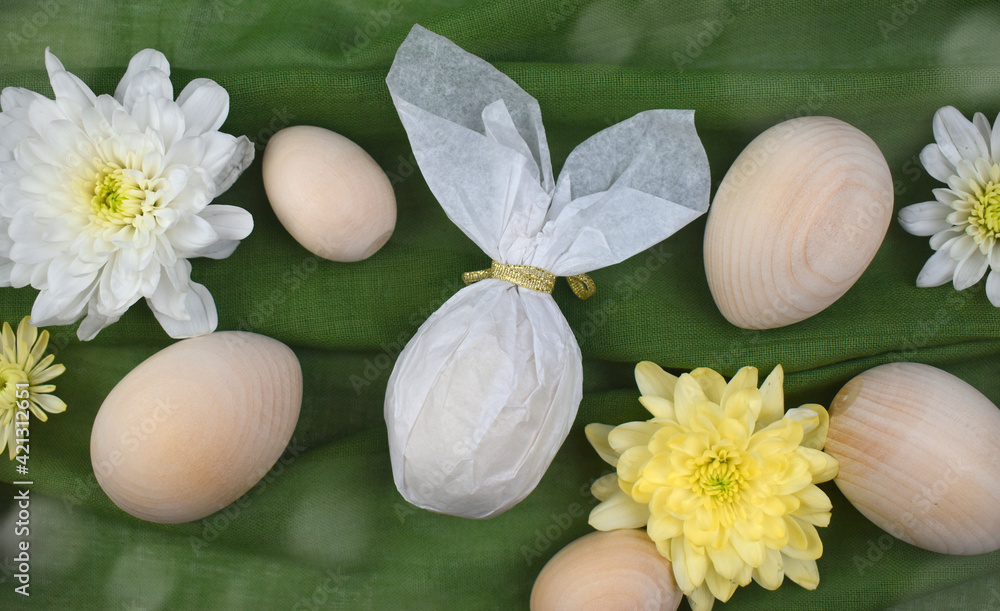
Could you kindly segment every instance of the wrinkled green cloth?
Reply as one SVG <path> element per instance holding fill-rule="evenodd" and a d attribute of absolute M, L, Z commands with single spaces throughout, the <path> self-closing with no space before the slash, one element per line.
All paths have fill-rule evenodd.
<path fill-rule="evenodd" d="M 485 522 L 431 514 L 403 502 L 392 482 L 382 411 L 386 383 L 397 353 L 426 317 L 459 288 L 461 273 L 486 267 L 490 261 L 446 218 L 417 171 L 384 81 L 395 50 L 416 21 L 496 65 L 539 100 L 556 171 L 574 146 L 602 128 L 650 108 L 694 108 L 716 186 L 739 151 L 762 130 L 793 115 L 812 114 L 840 117 L 869 134 L 884 152 L 896 184 L 896 208 L 928 199 L 937 183 L 923 171 L 915 155 L 932 140 L 931 117 L 944 104 L 994 117 L 1000 109 L 1000 11 L 995 2 L 698 1 L 365 0 L 284 3 L 241 0 L 73 3 L 66 0 L 0 1 L 0 85 L 26 87 L 51 96 L 42 58 L 46 46 L 98 93 L 112 93 L 132 54 L 148 46 L 163 51 L 172 63 L 175 92 L 196 76 L 213 78 L 230 91 L 232 112 L 222 130 L 254 139 L 259 157 L 235 186 L 215 201 L 252 211 L 257 227 L 228 260 L 194 260 L 193 278 L 209 287 L 219 307 L 220 329 L 244 329 L 277 338 L 295 349 L 305 374 L 304 402 L 293 441 L 277 466 L 241 500 L 200 522 L 169 526 L 141 522 L 115 507 L 96 484 L 89 457 L 89 431 L 104 397 L 129 370 L 171 341 L 142 302 L 88 344 L 75 341 L 75 327 L 52 328 L 54 348 L 68 371 L 54 382 L 70 409 L 30 428 L 30 600 L 13 593 L 15 486 L 0 484 L 0 607 L 84 609 L 526 609 L 533 581 L 549 556 L 588 531 L 589 484 L 608 469 L 586 442 L 582 428 L 589 422 L 619 423 L 645 417 L 631 371 L 638 360 L 652 360 L 676 372 L 707 365 L 729 376 L 743 365 L 786 368 L 787 406 L 829 402 L 846 380 L 872 366 L 905 359 L 948 369 L 1000 403 L 1000 310 L 988 304 L 982 283 L 966 291 L 915 288 L 914 279 L 931 252 L 926 239 L 906 234 L 894 221 L 873 264 L 842 300 L 807 321 L 778 330 L 750 332 L 729 325 L 713 304 L 702 267 L 703 218 L 654 248 L 613 267 L 593 272 L 598 295 L 581 303 L 561 284 L 554 295 L 577 335 L 584 356 L 585 393 L 575 427 L 538 488 L 515 509 Z M 816 592 L 788 582 L 774 593 L 753 585 L 738 590 L 726 607 L 745 609 L 1000 609 L 1000 553 L 966 557 L 935 554 L 897 541 L 871 524 L 830 483 L 822 485 L 834 503 Z M 293 124 L 319 125 L 343 134 L 364 147 L 387 172 L 395 187 L 399 214 L 393 239 L 369 260 L 346 264 L 316 259 L 295 242 L 276 220 L 262 189 L 260 155 L 274 130 Z M 0 288 L 0 318 L 15 323 L 31 309 L 35 290 Z M 2 459 L 0 481 L 16 481 L 15 464 Z"/>

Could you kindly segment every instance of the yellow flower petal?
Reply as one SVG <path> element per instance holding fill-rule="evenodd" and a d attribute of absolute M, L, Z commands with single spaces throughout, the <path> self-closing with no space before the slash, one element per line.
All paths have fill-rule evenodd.
<path fill-rule="evenodd" d="M 802 446 L 797 449 L 796 454 L 808 463 L 808 468 L 812 476 L 812 483 L 822 483 L 833 479 L 838 474 L 839 468 L 839 463 L 831 456 L 820 450 Z"/>
<path fill-rule="evenodd" d="M 724 406 L 727 402 L 730 396 L 741 390 L 748 388 L 757 388 L 758 372 L 756 368 L 748 366 L 740 369 L 729 382 L 720 401 L 720 405 Z"/>
<path fill-rule="evenodd" d="M 729 536 L 729 540 L 734 550 L 745 563 L 754 568 L 759 567 L 764 563 L 767 557 L 767 549 L 762 540 L 750 541 L 741 536 L 738 532 L 734 532 Z"/>
<path fill-rule="evenodd" d="M 783 555 L 805 560 L 814 560 L 819 558 L 822 554 L 823 549 L 822 542 L 814 526 L 793 516 L 786 516 L 784 520 L 789 534 L 788 543 L 782 550 Z"/>
<path fill-rule="evenodd" d="M 619 459 L 617 467 L 619 478 L 631 482 L 635 482 L 642 476 L 643 470 L 647 463 L 653 456 L 645 446 L 637 446 L 626 450 Z"/>
<path fill-rule="evenodd" d="M 725 416 L 743 422 L 748 431 L 752 431 L 755 426 L 762 408 L 762 397 L 760 391 L 755 388 L 745 388 L 728 395 L 725 403 L 723 406 Z"/>
<path fill-rule="evenodd" d="M 696 411 L 698 404 L 705 402 L 709 402 L 699 383 L 689 374 L 682 374 L 678 379 L 675 389 L 674 396 L 674 407 L 678 423 L 684 426 L 690 426 L 690 418 Z"/>
<path fill-rule="evenodd" d="M 612 473 L 601 477 L 594 481 L 591 487 L 591 492 L 594 497 L 601 501 L 607 500 L 614 492 L 619 490 L 619 486 L 617 474 Z"/>
<path fill-rule="evenodd" d="M 616 466 L 620 455 L 612 448 L 608 442 L 608 435 L 614 427 L 610 425 L 595 423 L 585 426 L 585 435 L 592 446 L 603 460 L 612 466 Z"/>
<path fill-rule="evenodd" d="M 663 397 L 651 395 L 644 395 L 639 398 L 639 402 L 656 418 L 671 420 L 676 420 L 676 415 L 674 409 L 672 400 Z"/>
<path fill-rule="evenodd" d="M 30 317 L 26 316 L 20 322 L 17 329 L 16 346 L 17 353 L 19 358 L 18 362 L 25 370 L 31 367 L 24 367 L 27 361 L 38 335 L 38 330 L 30 324 Z"/>
<path fill-rule="evenodd" d="M 705 583 L 686 595 L 692 611 L 711 611 L 714 605 L 715 597 Z"/>
<path fill-rule="evenodd" d="M 658 396 L 673 400 L 674 394 L 674 389 L 677 381 L 676 377 L 668 373 L 654 363 L 648 361 L 644 361 L 637 364 L 635 371 L 635 376 L 638 387 L 642 396 Z"/>
<path fill-rule="evenodd" d="M 6 447 L 8 450 L 10 460 L 14 459 L 17 453 L 18 447 L 15 440 L 15 431 L 13 426 L 5 427 L 0 433 L 0 453 Z"/>
<path fill-rule="evenodd" d="M 793 515 L 816 526 L 824 527 L 829 525 L 831 514 L 832 504 L 829 498 L 821 489 L 814 485 L 810 485 L 805 488 L 796 494 L 796 498 L 800 501 L 800 507 L 794 511 Z"/>
<path fill-rule="evenodd" d="M 734 592 L 738 584 L 735 580 L 731 580 L 724 577 L 710 567 L 706 574 L 705 581 L 714 596 L 722 602 L 727 602 Z"/>
<path fill-rule="evenodd" d="M 35 401 L 29 401 L 28 405 L 31 413 L 40 421 L 44 422 L 48 420 L 48 415 L 37 405 Z"/>
<path fill-rule="evenodd" d="M 762 407 L 756 423 L 759 428 L 765 427 L 779 420 L 784 416 L 783 369 L 779 363 L 768 376 L 760 388 L 760 392 L 763 400 Z"/>
<path fill-rule="evenodd" d="M 683 522 L 675 517 L 667 513 L 653 513 L 650 518 L 647 524 L 647 532 L 650 538 L 656 541 L 671 539 L 680 535 L 683 533 Z"/>
<path fill-rule="evenodd" d="M 35 383 L 42 383 L 50 380 L 60 375 L 65 372 L 65 366 L 60 364 L 50 366 L 54 359 L 54 355 L 50 355 L 35 364 L 35 365 L 28 374 L 29 378 Z"/>
<path fill-rule="evenodd" d="M 790 579 L 799 585 L 809 590 L 815 590 L 819 583 L 819 575 L 817 566 L 815 560 L 803 560 L 791 557 L 783 553 L 783 566 L 784 574 Z"/>
<path fill-rule="evenodd" d="M 684 538 L 688 540 L 691 545 L 702 547 L 711 546 L 716 543 L 719 535 L 718 524 L 718 516 L 715 514 L 715 528 L 711 528 L 710 523 L 700 522 L 696 519 L 686 519 L 683 523 L 683 530 Z M 701 515 L 705 512 L 713 513 L 711 511 L 701 507 L 702 511 L 696 511 L 695 515 Z"/>
<path fill-rule="evenodd" d="M 727 545 L 720 549 L 715 549 L 711 547 L 706 548 L 707 554 L 715 570 L 719 575 L 727 580 L 736 581 L 737 576 L 744 563 L 742 559 L 732 546 Z"/>
<path fill-rule="evenodd" d="M 674 437 L 667 446 L 672 450 L 678 452 L 692 458 L 700 457 L 711 448 L 711 440 L 706 433 L 692 433 L 682 436 Z"/>
<path fill-rule="evenodd" d="M 708 560 L 703 550 L 696 549 L 681 536 L 670 540 L 671 560 L 675 577 L 679 586 L 683 592 L 687 593 L 692 591 L 703 583 L 708 569 Z"/>
<path fill-rule="evenodd" d="M 769 548 L 766 553 L 765 561 L 753 571 L 753 579 L 762 587 L 769 590 L 775 590 L 782 584 L 784 576 L 781 552 Z"/>
<path fill-rule="evenodd" d="M 628 422 L 614 428 L 608 435 L 608 442 L 615 451 L 620 454 L 624 454 L 626 450 L 638 446 L 646 447 L 650 439 L 660 428 L 657 423 L 649 422 Z"/>
<path fill-rule="evenodd" d="M 718 373 L 711 369 L 702 367 L 692 370 L 690 374 L 699 384 L 709 401 L 718 405 L 722 405 L 722 395 L 727 386 L 725 379 Z"/>
<path fill-rule="evenodd" d="M 628 494 L 620 490 L 616 490 L 610 497 L 596 506 L 591 512 L 589 518 L 589 523 L 593 528 L 603 531 L 630 528 L 640 528 L 645 526 L 649 516 L 649 511 L 647 506 L 636 503 Z"/>
<path fill-rule="evenodd" d="M 46 330 L 40 333 L 30 352 L 27 368 L 30 369 L 41 360 L 48 345 L 49 339 L 49 332 Z"/>
<path fill-rule="evenodd" d="M 807 404 L 788 411 L 786 417 L 797 421 L 803 426 L 803 437 L 800 445 L 821 451 L 825 445 L 829 427 L 829 415 L 826 409 L 817 404 Z"/>
<path fill-rule="evenodd" d="M 6 360 L 12 363 L 17 363 L 17 358 L 16 349 L 17 345 L 16 338 L 12 329 L 9 323 L 5 321 L 2 328 L 2 339 L 4 356 Z"/>

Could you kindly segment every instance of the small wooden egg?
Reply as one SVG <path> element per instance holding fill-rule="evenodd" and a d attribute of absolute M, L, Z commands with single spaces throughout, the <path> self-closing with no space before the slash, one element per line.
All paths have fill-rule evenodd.
<path fill-rule="evenodd" d="M 828 117 L 804 117 L 785 121 L 763 132 L 739 155 L 723 179 L 709 211 L 704 239 L 704 257 L 708 284 L 719 310 L 732 324 L 749 329 L 776 328 L 804 320 L 830 306 L 850 288 L 872 261 L 888 229 L 893 209 L 893 183 L 886 161 L 875 143 L 861 131 L 842 121 Z"/>
<path fill-rule="evenodd" d="M 290 440 L 298 418 L 302 395 L 302 374 L 296 355 L 280 341 L 253 333 L 226 331 L 180 341 L 154 354 L 128 373 L 112 390 L 97 413 L 91 436 L 91 460 L 98 483 L 116 505 L 136 517 L 158 523 L 180 523 L 200 519 L 230 504 L 252 488 L 278 460 Z"/>
<path fill-rule="evenodd" d="M 569 544 L 552 557 L 539 574 L 534 584 L 530 598 L 530 611 L 674 611 L 680 604 L 683 594 L 676 585 L 670 562 L 659 553 L 656 547 L 643 530 L 632 529 L 590 533 Z"/>
<path fill-rule="evenodd" d="M 848 500 L 876 525 L 902 540 L 925 549 L 948 554 L 978 554 L 1000 549 L 1000 411 L 989 399 L 961 379 L 934 367 L 913 363 L 895 363 L 872 368 L 849 381 L 831 403 L 829 433 L 825 450 L 840 462 L 839 474 L 834 480 Z"/>
<path fill-rule="evenodd" d="M 269 140 L 263 158 L 263 180 L 266 193 L 279 220 L 292 236 L 309 251 L 323 258 L 344 262 L 359 261 L 371 256 L 387 242 L 393 231 L 396 219 L 396 203 L 393 189 L 387 176 L 374 160 L 359 146 L 344 136 L 322 128 L 310 126 L 293 126 L 281 130 Z"/>

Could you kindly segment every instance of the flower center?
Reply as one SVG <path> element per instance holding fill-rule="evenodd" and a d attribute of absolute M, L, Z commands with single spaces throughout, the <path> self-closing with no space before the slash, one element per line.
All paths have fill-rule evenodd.
<path fill-rule="evenodd" d="M 27 377 L 22 369 L 18 365 L 6 362 L 5 359 L 0 359 L 0 415 L 9 410 L 14 410 L 17 403 L 17 384 L 28 382 Z"/>
<path fill-rule="evenodd" d="M 140 171 L 126 169 L 111 163 L 96 173 L 94 180 L 93 196 L 91 200 L 91 220 L 105 227 L 119 227 L 129 225 L 138 226 L 144 214 L 153 210 L 155 206 L 155 193 L 150 191 L 147 179 Z"/>
<path fill-rule="evenodd" d="M 741 492 L 745 483 L 745 479 L 741 469 L 742 458 L 739 453 L 723 449 L 717 451 L 713 449 L 705 453 L 701 458 L 697 459 L 692 477 L 692 490 L 699 496 L 708 496 L 714 506 L 726 505 L 740 500 Z"/>
<path fill-rule="evenodd" d="M 972 204 L 968 221 L 971 229 L 970 234 L 980 243 L 990 237 L 996 239 L 1000 238 L 1000 184 L 991 181 L 983 185 L 976 185 L 975 193 L 968 196 L 968 202 Z"/>

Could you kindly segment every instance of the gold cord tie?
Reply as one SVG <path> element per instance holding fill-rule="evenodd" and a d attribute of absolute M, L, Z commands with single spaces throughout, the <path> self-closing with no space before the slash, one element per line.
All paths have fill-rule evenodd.
<path fill-rule="evenodd" d="M 464 273 L 462 277 L 465 284 L 469 285 L 487 278 L 493 278 L 506 281 L 525 288 L 551 294 L 554 290 L 556 277 L 555 275 L 541 268 L 524 265 L 509 265 L 493 261 L 490 269 Z M 595 294 L 596 286 L 592 279 L 586 274 L 566 277 L 571 289 L 578 298 L 585 300 Z"/>

